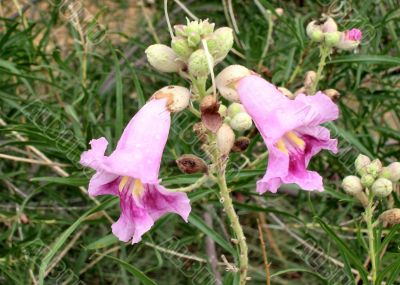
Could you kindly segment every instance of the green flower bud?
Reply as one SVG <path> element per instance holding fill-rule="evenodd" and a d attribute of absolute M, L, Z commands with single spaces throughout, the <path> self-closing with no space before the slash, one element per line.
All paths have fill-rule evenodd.
<path fill-rule="evenodd" d="M 235 102 L 236 103 L 233 103 L 228 107 L 227 114 L 230 118 L 232 118 L 239 113 L 244 112 L 245 112 L 245 109 L 243 105 Z"/>
<path fill-rule="evenodd" d="M 367 173 L 366 169 L 367 167 L 371 162 L 370 158 L 364 155 L 361 154 L 356 158 L 355 163 L 355 167 L 358 174 L 362 176 L 366 174 Z"/>
<path fill-rule="evenodd" d="M 230 122 L 231 128 L 237 131 L 244 131 L 249 130 L 252 126 L 252 120 L 250 116 L 246 113 L 244 112 L 242 112 L 235 115 Z"/>
<path fill-rule="evenodd" d="M 399 181 L 400 179 L 400 162 L 393 162 L 388 166 L 390 173 L 390 175 L 389 180 L 390 180 L 395 183 Z"/>
<path fill-rule="evenodd" d="M 364 187 L 368 188 L 375 182 L 375 178 L 374 176 L 369 174 L 366 174 L 361 177 L 361 183 Z"/>
<path fill-rule="evenodd" d="M 233 30 L 227 27 L 223 27 L 218 29 L 214 32 L 212 36 L 215 38 L 216 44 L 217 45 L 214 51 L 213 55 L 216 62 L 219 62 L 223 60 L 227 55 L 232 48 L 233 46 L 234 41 L 233 34 Z"/>
<path fill-rule="evenodd" d="M 325 43 L 329 46 L 331 46 L 331 47 L 335 45 L 339 42 L 341 36 L 340 32 L 328 32 L 324 34 L 325 39 Z"/>
<path fill-rule="evenodd" d="M 200 23 L 200 31 L 201 35 L 208 35 L 213 33 L 215 26 L 215 24 L 213 23 L 209 23 L 208 20 L 208 18 Z"/>
<path fill-rule="evenodd" d="M 313 21 L 309 23 L 306 28 L 306 32 L 308 36 L 312 41 L 319 42 L 323 41 L 324 37 L 324 35 L 322 29 L 318 24 L 317 26 L 317 21 Z"/>
<path fill-rule="evenodd" d="M 175 25 L 174 27 L 175 33 L 179 38 L 179 36 L 182 37 L 186 37 L 187 33 L 186 32 L 187 26 L 185 25 Z"/>
<path fill-rule="evenodd" d="M 196 48 L 200 44 L 201 38 L 200 34 L 198 33 L 191 33 L 187 35 L 189 36 L 188 37 L 187 39 L 189 47 Z"/>
<path fill-rule="evenodd" d="M 346 193 L 351 194 L 349 195 L 354 195 L 358 193 L 363 191 L 363 187 L 361 183 L 360 178 L 356 176 L 348 176 L 344 178 L 342 182 L 342 187 Z"/>
<path fill-rule="evenodd" d="M 375 159 L 368 165 L 366 169 L 367 173 L 373 175 L 375 177 L 377 177 L 381 171 L 382 169 L 382 164 L 380 160 L 379 159 Z"/>
<path fill-rule="evenodd" d="M 227 115 L 227 107 L 225 105 L 221 104 L 219 107 L 218 113 L 223 117 L 226 117 Z"/>
<path fill-rule="evenodd" d="M 190 47 L 189 48 L 188 42 L 185 38 L 177 37 L 171 40 L 171 46 L 173 50 L 177 55 L 183 59 L 188 59 L 193 51 Z"/>
<path fill-rule="evenodd" d="M 209 74 L 209 69 L 208 65 L 207 56 L 204 50 L 201 49 L 196 51 L 190 56 L 188 64 L 189 73 L 195 77 L 206 76 Z M 211 64 L 213 67 L 213 62 Z"/>
<path fill-rule="evenodd" d="M 372 186 L 371 190 L 376 196 L 381 198 L 389 196 L 393 190 L 393 184 L 390 180 L 383 178 L 378 178 Z"/>
<path fill-rule="evenodd" d="M 145 52 L 148 60 L 151 65 L 158 70 L 162 72 L 177 72 L 183 68 L 183 62 L 179 61 L 177 54 L 169 47 L 165 45 L 159 44 L 155 44 L 148 47 Z"/>
<path fill-rule="evenodd" d="M 379 174 L 379 178 L 385 178 L 391 180 L 390 178 L 391 176 L 391 172 L 389 167 L 383 167 L 380 173 Z"/>

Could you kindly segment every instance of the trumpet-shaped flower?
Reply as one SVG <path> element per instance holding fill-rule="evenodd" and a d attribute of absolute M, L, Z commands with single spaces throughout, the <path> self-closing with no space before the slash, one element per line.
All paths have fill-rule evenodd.
<path fill-rule="evenodd" d="M 80 163 L 96 170 L 95 175 L 91 178 L 88 191 L 91 196 L 106 195 L 112 195 L 119 196 L 120 202 L 121 214 L 117 222 L 112 225 L 112 233 L 122 241 L 136 243 L 140 241 L 143 234 L 149 230 L 157 219 L 166 213 L 177 213 L 186 221 L 191 210 L 189 199 L 185 193 L 176 193 L 170 192 L 160 185 L 158 177 L 162 155 L 167 140 L 170 127 L 170 112 L 167 108 L 167 98 L 150 100 L 131 120 L 125 129 L 113 153 L 109 156 L 104 156 L 108 143 L 105 137 L 90 141 L 91 149 L 82 154 Z"/>
<path fill-rule="evenodd" d="M 268 167 L 264 177 L 257 182 L 257 192 L 262 193 L 266 191 L 276 192 L 280 185 L 286 183 L 295 183 L 305 190 L 316 190 L 323 191 L 322 178 L 317 172 L 306 170 L 311 158 L 323 149 L 337 152 L 337 141 L 330 138 L 330 131 L 320 124 L 338 119 L 338 108 L 327 96 L 320 92 L 313 96 L 298 95 L 294 100 L 287 99 L 274 85 L 257 76 L 251 75 L 239 80 L 237 88 L 241 102 L 259 130 L 269 151 Z"/>

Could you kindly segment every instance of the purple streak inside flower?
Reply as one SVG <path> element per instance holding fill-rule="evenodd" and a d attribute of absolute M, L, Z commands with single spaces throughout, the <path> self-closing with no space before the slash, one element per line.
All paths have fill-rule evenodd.
<path fill-rule="evenodd" d="M 257 191 L 262 194 L 266 191 L 276 192 L 281 184 L 295 183 L 305 190 L 323 190 L 322 178 L 317 172 L 306 170 L 311 158 L 323 149 L 337 152 L 337 141 L 330 138 L 329 130 L 319 125 L 336 119 L 338 115 L 338 108 L 327 96 L 320 92 L 313 96 L 306 96 L 302 93 L 293 100 L 289 100 L 271 84 L 258 76 L 248 76 L 239 81 L 238 92 L 241 102 L 255 123 L 262 136 L 269 151 L 268 167 L 264 177 L 257 182 Z"/>
<path fill-rule="evenodd" d="M 360 29 L 354 28 L 345 32 L 345 38 L 348 40 L 356 41 L 360 41 L 362 37 L 362 31 Z"/>

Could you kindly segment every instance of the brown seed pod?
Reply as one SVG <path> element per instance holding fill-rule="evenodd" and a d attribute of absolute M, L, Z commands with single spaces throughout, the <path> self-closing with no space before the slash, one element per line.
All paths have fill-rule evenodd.
<path fill-rule="evenodd" d="M 204 160 L 192 154 L 185 154 L 176 160 L 176 162 L 178 166 L 181 171 L 187 174 L 200 173 L 206 173 L 208 172 L 208 168 Z"/>
<path fill-rule="evenodd" d="M 322 92 L 329 97 L 333 102 L 337 102 L 340 97 L 340 93 L 337 90 L 333 89 L 327 89 Z"/>
<path fill-rule="evenodd" d="M 207 140 L 207 130 L 203 123 L 202 122 L 198 122 L 193 125 L 193 131 L 194 131 L 196 135 L 202 143 L 205 143 Z"/>
<path fill-rule="evenodd" d="M 400 224 L 400 209 L 398 208 L 393 208 L 395 209 L 391 209 L 384 212 L 379 216 L 379 220 L 382 222 L 384 222 L 393 225 Z"/>
<path fill-rule="evenodd" d="M 220 104 L 217 100 L 213 95 L 208 95 L 204 97 L 200 105 L 200 110 L 202 114 L 205 113 L 214 113 L 218 112 Z"/>
<path fill-rule="evenodd" d="M 246 137 L 242 136 L 243 137 L 239 137 L 234 143 L 234 146 L 232 148 L 232 152 L 241 152 L 245 151 L 248 147 L 250 143 L 250 139 Z"/>

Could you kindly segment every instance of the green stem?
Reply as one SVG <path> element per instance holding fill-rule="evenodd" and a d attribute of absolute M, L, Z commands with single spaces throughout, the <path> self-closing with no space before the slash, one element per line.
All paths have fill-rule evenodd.
<path fill-rule="evenodd" d="M 310 89 L 309 91 L 309 95 L 314 95 L 317 89 L 320 78 L 321 80 L 323 70 L 326 64 L 326 60 L 329 55 L 330 55 L 331 51 L 331 47 L 325 46 L 327 45 L 322 45 L 320 48 L 320 60 L 316 76 L 314 83 Z"/>
<path fill-rule="evenodd" d="M 195 190 L 200 187 L 211 178 L 213 177 L 208 175 L 204 175 L 200 178 L 194 183 L 190 185 L 189 186 L 172 189 L 168 189 L 168 191 L 175 192 L 189 192 Z"/>
<path fill-rule="evenodd" d="M 369 202 L 365 210 L 364 218 L 367 224 L 367 228 L 369 243 L 369 254 L 371 262 L 371 271 L 372 285 L 375 285 L 377 277 L 377 264 L 376 260 L 375 241 L 374 231 L 373 214 L 373 202 L 374 202 L 373 198 L 373 194 L 372 191 L 369 195 Z"/>
<path fill-rule="evenodd" d="M 240 271 L 239 269 L 240 277 L 240 285 L 245 285 L 247 280 L 248 262 L 248 248 L 244 234 L 237 215 L 233 206 L 233 203 L 226 183 L 225 172 L 225 163 L 223 163 L 218 172 L 217 180 L 220 189 L 221 201 L 224 207 L 226 213 L 230 221 L 231 225 L 236 237 L 239 247 L 240 252 L 239 259 Z"/>
<path fill-rule="evenodd" d="M 260 59 L 258 65 L 258 71 L 260 71 L 264 60 L 268 52 L 271 41 L 273 29 L 273 21 L 271 12 L 269 10 L 265 12 L 265 15 L 267 19 L 268 23 L 268 29 L 266 42 Z"/>

